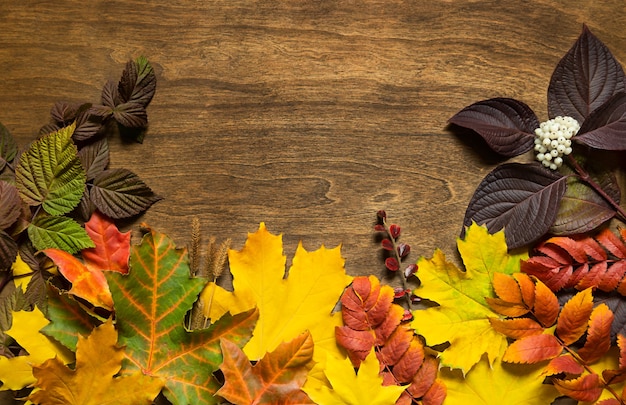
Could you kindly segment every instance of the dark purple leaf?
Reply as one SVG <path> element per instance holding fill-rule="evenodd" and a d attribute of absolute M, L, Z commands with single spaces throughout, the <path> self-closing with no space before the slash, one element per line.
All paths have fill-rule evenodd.
<path fill-rule="evenodd" d="M 623 69 L 620 64 L 613 56 L 608 48 L 584 26 L 582 33 L 572 47 L 558 64 L 551 78 L 548 90 L 548 108 L 550 119 L 559 116 L 569 116 L 581 123 L 596 109 L 606 102 L 615 94 L 625 90 L 625 81 Z"/>
<path fill-rule="evenodd" d="M 150 102 L 156 90 L 156 78 L 152 66 L 145 57 L 140 57 L 133 61 L 128 62 L 118 85 L 119 97 L 122 103 L 129 103 L 138 104 L 145 108 Z"/>
<path fill-rule="evenodd" d="M 160 199 L 137 175 L 126 169 L 108 169 L 96 176 L 90 191 L 90 198 L 94 205 L 103 213 L 109 217 L 115 219 L 130 217 L 143 212 Z"/>
<path fill-rule="evenodd" d="M 0 230 L 6 229 L 13 225 L 20 215 L 21 211 L 21 200 L 17 189 L 14 185 L 0 180 Z"/>
<path fill-rule="evenodd" d="M 76 127 L 72 137 L 75 141 L 83 141 L 98 135 L 103 127 L 103 118 L 95 113 L 90 104 L 89 106 L 90 107 L 79 113 L 76 119 Z"/>
<path fill-rule="evenodd" d="M 561 201 L 557 217 L 550 230 L 554 235 L 569 235 L 588 232 L 595 229 L 614 216 L 616 212 L 612 206 L 591 187 L 577 176 L 572 176 L 567 178 L 567 190 Z M 619 202 L 621 193 L 614 174 L 609 171 L 598 172 L 588 165 L 585 169 L 596 183 L 615 201 Z"/>
<path fill-rule="evenodd" d="M 2 171 L 7 163 L 13 161 L 13 160 L 17 154 L 18 149 L 17 144 L 6 127 L 0 123 L 0 171 Z"/>
<path fill-rule="evenodd" d="M 128 103 L 119 104 L 113 111 L 113 118 L 120 124 L 126 127 L 133 128 L 141 128 L 146 127 L 148 123 L 147 118 L 147 113 L 145 107 L 137 103 L 132 103 L 128 102 Z"/>
<path fill-rule="evenodd" d="M 626 93 L 620 92 L 615 95 L 607 102 L 592 112 L 582 125 L 578 135 L 572 139 L 593 148 L 605 150 L 626 150 Z"/>
<path fill-rule="evenodd" d="M 16 258 L 18 250 L 18 246 L 17 243 L 10 235 L 5 232 L 0 230 L 0 271 L 5 271 L 9 269 Z"/>
<path fill-rule="evenodd" d="M 537 163 L 531 164 L 510 163 L 499 166 L 486 176 L 476 190 L 470 202 L 465 215 L 464 224 L 467 228 L 473 222 L 486 225 L 490 233 L 494 233 L 504 228 L 507 245 L 511 249 L 523 246 L 532 243 L 546 233 L 554 222 L 557 214 L 560 201 L 566 190 L 566 178 L 555 172 L 549 171 Z"/>
<path fill-rule="evenodd" d="M 55 103 L 51 110 L 51 116 L 54 121 L 62 127 L 66 126 L 73 122 L 76 119 L 78 111 L 81 106 L 80 104 L 61 101 Z"/>
<path fill-rule="evenodd" d="M 79 150 L 78 155 L 85 171 L 87 177 L 87 181 L 93 180 L 95 177 L 106 169 L 109 163 L 109 150 L 107 138 L 103 138 L 99 140 L 84 146 Z"/>
<path fill-rule="evenodd" d="M 122 103 L 119 97 L 118 88 L 113 81 L 108 81 L 103 88 L 101 98 L 103 106 L 107 107 L 110 109 L 114 109 L 116 105 Z"/>
<path fill-rule="evenodd" d="M 53 123 L 48 123 L 41 127 L 39 131 L 39 135 L 45 135 L 59 130 L 63 127 Z"/>
<path fill-rule="evenodd" d="M 517 156 L 532 149 L 534 145 L 534 132 L 540 124 L 534 112 L 525 103 L 509 98 L 495 98 L 475 103 L 465 108 L 452 117 L 449 122 L 453 124 L 473 130 L 479 134 L 495 152 L 507 157 Z"/>

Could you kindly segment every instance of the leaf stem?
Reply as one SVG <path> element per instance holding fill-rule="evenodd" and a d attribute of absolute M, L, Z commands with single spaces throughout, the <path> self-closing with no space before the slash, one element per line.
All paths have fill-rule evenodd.
<path fill-rule="evenodd" d="M 617 212 L 621 218 L 619 219 L 626 224 L 626 211 L 620 206 L 619 202 L 614 201 L 591 176 L 576 160 L 572 155 L 568 155 L 568 162 L 574 169 L 578 175 L 581 180 L 585 182 L 590 186 L 613 207 Z"/>

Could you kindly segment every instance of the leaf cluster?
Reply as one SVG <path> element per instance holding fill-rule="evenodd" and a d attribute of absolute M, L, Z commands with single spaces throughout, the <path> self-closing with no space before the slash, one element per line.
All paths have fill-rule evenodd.
<path fill-rule="evenodd" d="M 563 157 L 564 164 L 560 170 L 551 170 L 541 164 L 504 163 L 488 174 L 476 189 L 465 214 L 464 225 L 468 226 L 473 222 L 486 225 L 491 232 L 504 229 L 509 248 L 516 248 L 533 243 L 547 233 L 569 235 L 591 231 L 614 216 L 626 222 L 626 215 L 619 205 L 620 191 L 609 155 L 626 150 L 624 127 L 626 120 L 626 80 L 622 67 L 603 43 L 584 25 L 581 35 L 555 68 L 548 87 L 548 115 L 551 120 L 557 117 L 573 117 L 581 127 L 571 139 L 572 153 Z M 540 123 L 532 109 L 523 102 L 509 98 L 494 98 L 475 103 L 461 110 L 448 121 L 452 124 L 472 130 L 479 134 L 494 151 L 505 157 L 513 157 L 541 147 L 535 141 Z"/>
<path fill-rule="evenodd" d="M 513 340 L 506 350 L 502 360 L 510 363 L 535 364 L 548 361 L 544 369 L 544 373 L 559 392 L 579 401 L 596 402 L 606 389 L 614 399 L 601 401 L 602 404 L 620 403 L 625 399 L 626 391 L 618 393 L 615 386 L 626 380 L 624 341 L 623 334 L 617 338 L 620 346 L 619 369 L 605 369 L 602 364 L 599 371 L 592 367 L 606 356 L 611 356 L 611 329 L 614 318 L 613 313 L 606 304 L 594 305 L 592 289 L 588 288 L 575 294 L 561 308 L 557 296 L 543 283 L 523 273 L 517 273 L 512 275 L 500 274 L 494 277 L 493 284 L 497 297 L 489 300 L 489 304 L 495 312 L 508 317 L 504 319 L 492 318 L 491 323 L 494 329 Z"/>
<path fill-rule="evenodd" d="M 400 385 L 406 387 L 395 404 L 408 404 L 420 402 L 425 405 L 441 404 L 445 398 L 445 385 L 437 378 L 438 362 L 434 355 L 427 353 L 421 340 L 408 325 L 402 322 L 404 310 L 401 306 L 393 303 L 394 291 L 390 286 L 381 286 L 377 278 L 373 276 L 365 277 L 361 276 L 354 279 L 352 285 L 341 295 L 342 315 L 345 325 L 336 328 L 336 338 L 339 345 L 345 348 L 355 368 L 359 367 L 373 349 L 380 364 L 384 385 Z"/>

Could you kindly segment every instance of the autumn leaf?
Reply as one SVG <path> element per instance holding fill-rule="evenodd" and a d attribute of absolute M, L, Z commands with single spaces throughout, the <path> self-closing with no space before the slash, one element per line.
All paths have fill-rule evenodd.
<path fill-rule="evenodd" d="M 250 341 L 243 349 L 250 360 L 258 360 L 266 353 L 274 350 L 282 342 L 291 340 L 306 330 L 310 331 L 316 348 L 316 354 L 320 350 L 330 350 L 339 356 L 334 335 L 335 326 L 341 326 L 341 317 L 337 315 L 333 316 L 332 312 L 345 287 L 350 283 L 351 277 L 345 274 L 344 261 L 340 254 L 340 246 L 330 250 L 323 246 L 316 251 L 308 252 L 300 244 L 297 249 L 286 279 L 285 268 L 286 258 L 283 253 L 281 235 L 273 235 L 268 231 L 262 222 L 257 232 L 250 234 L 243 248 L 239 251 L 229 250 L 230 269 L 233 276 L 234 302 L 240 306 L 230 309 L 231 314 L 256 306 L 259 310 L 259 318 Z"/>
<path fill-rule="evenodd" d="M 459 370 L 442 369 L 439 374 L 447 388 L 447 394 L 445 405 L 490 405 L 497 404 L 516 405 L 539 404 L 549 404 L 561 394 L 551 385 L 544 384 L 543 367 L 539 366 L 517 365 L 503 363 L 498 358 L 491 366 L 489 361 L 483 357 L 465 377 Z"/>
<path fill-rule="evenodd" d="M 162 378 L 166 381 L 164 391 L 165 396 L 175 404 L 214 404 L 217 400 L 213 395 L 219 386 L 212 374 L 223 361 L 219 343 L 221 339 L 227 339 L 242 347 L 247 342 L 259 312 L 252 310 L 234 316 L 226 315 L 207 329 L 188 332 L 184 327 L 183 319 L 203 287 L 204 280 L 190 277 L 188 258 L 186 250 L 175 248 L 173 241 L 165 235 L 149 229 L 139 246 L 131 246 L 130 271 L 128 275 L 115 272 L 105 272 L 113 296 L 120 342 L 126 349 L 122 372 L 125 375 L 139 370 L 143 373 Z"/>
<path fill-rule="evenodd" d="M 224 359 L 220 368 L 224 375 L 225 382 L 216 394 L 236 405 L 263 404 L 304 404 L 313 403 L 301 389 L 306 379 L 307 372 L 312 367 L 313 349 L 313 342 L 308 331 L 290 342 L 281 343 L 274 352 L 268 353 L 253 366 L 239 347 L 235 344 L 227 340 L 221 340 L 221 347 Z"/>
<path fill-rule="evenodd" d="M 29 354 L 8 358 L 0 355 L 0 378 L 3 384 L 0 390 L 18 390 L 35 382 L 31 365 L 40 363 L 50 358 L 57 357 L 60 363 L 67 364 L 73 361 L 73 355 L 63 347 L 46 336 L 38 332 L 49 323 L 40 310 L 36 308 L 32 311 L 23 311 L 13 312 L 12 327 L 4 333 L 14 338 L 17 342 Z"/>
<path fill-rule="evenodd" d="M 487 353 L 490 363 L 502 355 L 507 346 L 506 338 L 492 329 L 489 319 L 501 317 L 487 305 L 487 299 L 495 297 L 491 282 L 497 272 L 509 274 L 519 271 L 519 260 L 526 257 L 524 254 L 508 254 L 503 231 L 490 236 L 485 227 L 474 224 L 468 228 L 465 239 L 458 241 L 458 247 L 466 269 L 465 273 L 448 261 L 440 250 L 436 250 L 432 259 L 419 258 L 418 263 L 418 276 L 421 282 L 420 286 L 414 291 L 416 295 L 437 302 L 439 306 L 413 311 L 414 319 L 411 325 L 419 335 L 424 336 L 428 345 L 436 345 L 449 342 L 451 346 L 440 354 L 441 365 L 461 369 L 465 374 L 479 361 L 483 353 Z"/>
<path fill-rule="evenodd" d="M 68 292 L 87 301 L 96 306 L 112 311 L 113 307 L 113 302 L 107 281 L 102 271 L 97 268 L 88 268 L 79 260 L 74 256 L 65 251 L 57 249 L 46 249 L 41 251 L 48 256 L 57 266 L 60 272 L 66 279 L 72 283 L 72 287 Z"/>
<path fill-rule="evenodd" d="M 79 337 L 77 348 L 75 369 L 70 369 L 55 357 L 38 366 L 33 366 L 33 374 L 38 379 L 34 385 L 40 389 L 34 392 L 29 398 L 32 402 L 51 405 L 97 405 L 102 403 L 123 405 L 130 404 L 150 404 L 159 393 L 164 383 L 162 379 L 137 372 L 129 376 L 113 377 L 119 372 L 124 355 L 124 349 L 116 345 L 118 335 L 110 320 L 95 329 L 87 338 Z"/>
<path fill-rule="evenodd" d="M 381 365 L 385 385 L 406 385 L 401 399 L 409 403 L 421 400 L 425 404 L 441 403 L 445 397 L 445 387 L 422 368 L 429 368 L 434 357 L 426 354 L 422 342 L 406 324 L 400 324 L 405 310 L 394 302 L 394 290 L 389 286 L 380 284 L 377 278 L 373 276 L 366 277 L 362 276 L 354 279 L 352 285 L 346 289 L 341 299 L 342 307 L 342 314 L 345 326 L 336 327 L 336 338 L 339 345 L 346 349 L 353 364 L 357 368 L 373 348 Z M 429 393 L 433 395 L 438 394 L 439 402 L 420 397 L 425 396 Z"/>
<path fill-rule="evenodd" d="M 329 384 L 322 384 L 318 380 L 306 382 L 303 389 L 315 403 L 330 405 L 339 405 L 386 404 L 394 404 L 406 387 L 393 385 L 383 387 L 383 380 L 379 373 L 380 366 L 373 349 L 361 364 L 356 374 L 349 358 L 340 359 L 327 354 L 325 373 Z"/>
<path fill-rule="evenodd" d="M 131 236 L 130 232 L 122 233 L 110 219 L 98 211 L 96 211 L 85 225 L 85 229 L 90 238 L 94 241 L 95 247 L 82 250 L 81 254 L 85 262 L 85 266 L 90 269 L 95 269 L 103 271 L 116 271 L 124 274 L 128 272 L 128 264 L 130 253 L 130 244 Z"/>

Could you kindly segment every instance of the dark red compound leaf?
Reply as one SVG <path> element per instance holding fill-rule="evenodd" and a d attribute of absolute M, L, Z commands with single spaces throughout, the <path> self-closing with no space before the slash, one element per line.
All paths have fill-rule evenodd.
<path fill-rule="evenodd" d="M 439 405 L 445 396 L 445 386 L 437 379 L 438 361 L 432 356 L 426 354 L 421 341 L 407 325 L 402 323 L 405 318 L 412 315 L 410 311 L 405 311 L 401 306 L 393 304 L 394 288 L 381 284 L 375 276 L 354 278 L 352 286 L 348 287 L 342 296 L 342 314 L 345 326 L 336 328 L 336 339 L 339 345 L 345 349 L 354 366 L 358 368 L 373 347 L 381 366 L 381 371 L 385 385 L 407 385 L 407 389 L 398 400 L 397 404 L 407 404 L 420 400 L 425 404 Z"/>
<path fill-rule="evenodd" d="M 566 288 L 574 288 L 581 290 L 591 287 L 608 292 L 615 290 L 621 294 L 626 295 L 626 246 L 624 242 L 626 231 L 621 230 L 621 238 L 612 233 L 609 229 L 605 229 L 594 237 L 590 236 L 572 237 L 552 237 L 538 246 L 534 255 L 520 264 L 522 272 L 535 276 L 546 284 L 553 292 Z"/>
<path fill-rule="evenodd" d="M 537 240 L 547 232 L 555 221 L 558 211 L 560 202 L 566 191 L 566 178 L 557 172 L 547 170 L 538 163 L 528 164 L 508 163 L 499 166 L 486 176 L 480 184 L 474 194 L 465 213 L 464 226 L 461 237 L 473 221 L 481 225 L 486 225 L 490 233 L 494 233 L 504 228 L 505 235 L 509 249 L 513 249 L 527 245 Z"/>
<path fill-rule="evenodd" d="M 448 122 L 473 130 L 479 134 L 495 152 L 507 157 L 517 156 L 532 149 L 534 144 L 534 131 L 540 124 L 534 112 L 525 103 L 509 98 L 495 98 L 475 103 L 465 108 L 453 116 Z"/>

